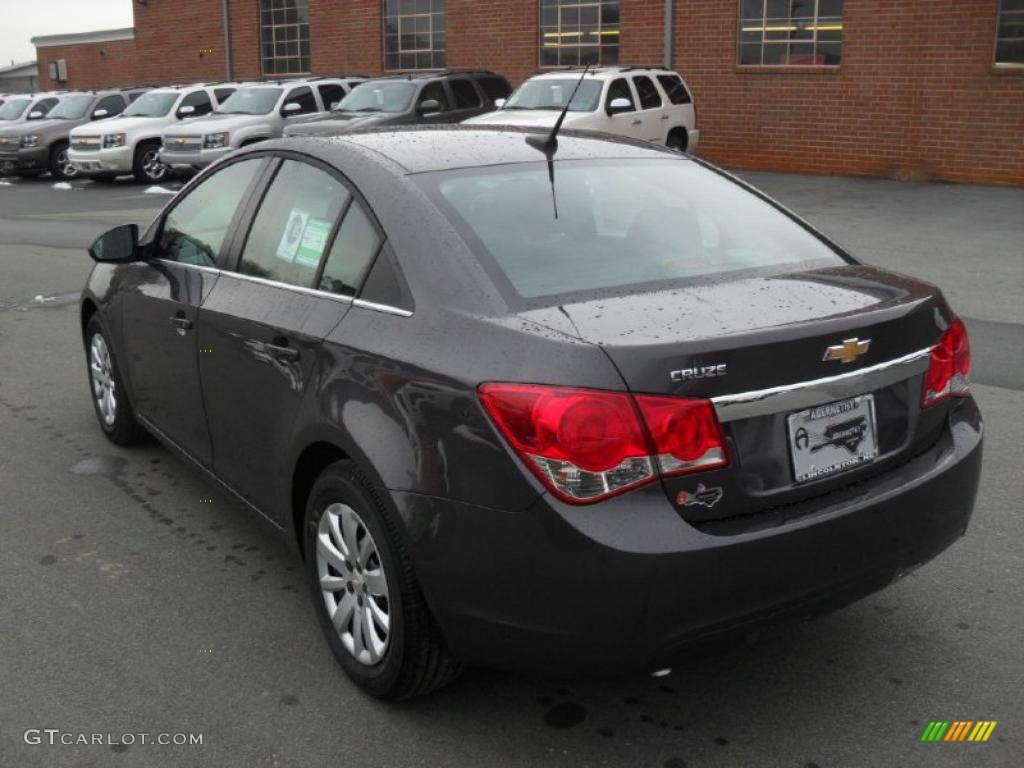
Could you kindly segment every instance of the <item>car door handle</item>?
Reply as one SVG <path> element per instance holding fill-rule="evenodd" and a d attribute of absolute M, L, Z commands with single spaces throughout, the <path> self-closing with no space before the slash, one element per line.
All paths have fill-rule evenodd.
<path fill-rule="evenodd" d="M 186 317 L 175 315 L 170 318 L 170 322 L 175 326 L 179 334 L 182 335 L 193 328 L 193 322 Z"/>
<path fill-rule="evenodd" d="M 642 119 L 635 119 L 632 123 L 633 126 L 637 126 L 642 124 Z"/>
<path fill-rule="evenodd" d="M 268 353 L 276 359 L 283 362 L 294 362 L 300 360 L 300 351 L 287 345 L 273 344 L 268 344 L 264 346 Z"/>
<path fill-rule="evenodd" d="M 670 119 L 671 118 L 667 115 L 665 115 L 663 114 L 660 119 L 663 121 L 666 121 Z"/>

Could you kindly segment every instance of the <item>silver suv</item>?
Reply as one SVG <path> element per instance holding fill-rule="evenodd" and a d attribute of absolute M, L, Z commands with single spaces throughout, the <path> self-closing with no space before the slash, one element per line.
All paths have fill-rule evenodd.
<path fill-rule="evenodd" d="M 0 130 L 4 143 L 0 147 L 0 166 L 19 176 L 35 176 L 48 172 L 56 179 L 67 179 L 77 176 L 78 171 L 68 159 L 70 130 L 80 125 L 110 118 L 121 114 L 130 102 L 147 89 L 109 89 L 94 91 L 81 91 L 64 94 L 43 119 L 23 122 Z"/>
<path fill-rule="evenodd" d="M 158 159 L 173 167 L 202 168 L 240 147 L 268 139 L 281 137 L 285 127 L 306 121 L 323 113 L 340 100 L 356 85 L 367 78 L 359 76 L 320 78 L 252 83 L 242 86 L 216 110 L 208 116 L 167 128 L 162 135 L 162 149 Z"/>
<path fill-rule="evenodd" d="M 44 119 L 49 111 L 64 97 L 65 92 L 45 92 L 41 93 L 13 95 L 6 97 L 0 108 L 0 176 L 12 174 L 15 169 L 14 152 L 20 145 L 20 134 L 17 129 L 29 122 Z"/>
<path fill-rule="evenodd" d="M 71 132 L 68 158 L 78 171 L 98 179 L 109 179 L 132 172 L 139 182 L 157 183 L 167 175 L 169 169 L 159 159 L 162 132 L 170 126 L 181 127 L 187 121 L 200 118 L 209 114 L 232 95 L 241 85 L 237 83 L 198 84 L 161 87 L 151 90 L 131 104 L 122 115 L 99 125 L 82 125 Z"/>

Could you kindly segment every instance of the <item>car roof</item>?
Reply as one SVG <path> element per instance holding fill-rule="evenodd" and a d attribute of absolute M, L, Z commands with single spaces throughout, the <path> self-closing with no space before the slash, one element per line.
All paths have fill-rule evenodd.
<path fill-rule="evenodd" d="M 532 134 L 545 135 L 545 130 L 505 126 L 463 125 L 419 125 L 413 126 L 371 129 L 326 137 L 293 137 L 275 143 L 280 149 L 301 147 L 306 151 L 330 161 L 333 156 L 340 159 L 355 145 L 387 158 L 410 174 L 455 169 L 543 161 L 544 154 L 525 142 L 526 136 Z M 635 159 L 680 158 L 685 156 L 648 142 L 583 131 L 564 130 L 559 135 L 558 160 L 605 159 Z"/>
<path fill-rule="evenodd" d="M 675 70 L 660 66 L 599 66 L 590 68 L 587 76 L 599 79 L 607 79 L 620 76 L 624 74 L 650 74 L 654 75 L 663 74 L 681 75 Z M 568 76 L 581 76 L 584 71 L 584 67 L 568 67 L 555 70 L 545 70 L 534 75 L 530 79 L 564 78 Z"/>

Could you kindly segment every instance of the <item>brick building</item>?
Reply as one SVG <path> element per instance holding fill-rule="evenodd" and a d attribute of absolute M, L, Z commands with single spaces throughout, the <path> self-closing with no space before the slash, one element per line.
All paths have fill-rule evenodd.
<path fill-rule="evenodd" d="M 1024 0 L 402 0 L 134 0 L 134 29 L 35 38 L 41 88 L 91 87 L 114 84 L 279 77 L 303 73 L 378 73 L 411 69 L 487 67 L 504 73 L 514 84 L 545 67 L 593 62 L 658 64 L 668 62 L 681 71 L 694 92 L 701 131 L 701 154 L 728 167 L 951 180 L 1024 185 Z"/>

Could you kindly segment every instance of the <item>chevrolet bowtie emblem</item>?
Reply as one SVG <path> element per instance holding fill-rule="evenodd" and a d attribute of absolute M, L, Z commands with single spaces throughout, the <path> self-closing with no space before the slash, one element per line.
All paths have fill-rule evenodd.
<path fill-rule="evenodd" d="M 180 145 L 185 143 L 185 139 L 181 138 L 175 140 L 175 143 Z"/>
<path fill-rule="evenodd" d="M 871 343 L 871 339 L 861 340 L 854 338 L 844 340 L 842 344 L 835 345 L 827 347 L 823 359 L 825 361 L 838 360 L 845 364 L 852 362 L 868 351 Z"/>

